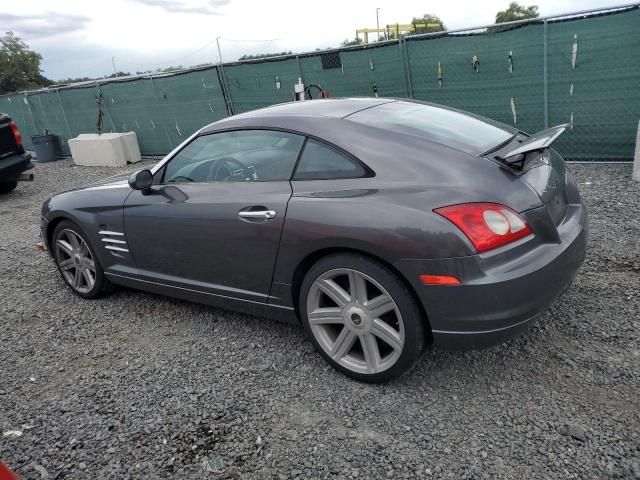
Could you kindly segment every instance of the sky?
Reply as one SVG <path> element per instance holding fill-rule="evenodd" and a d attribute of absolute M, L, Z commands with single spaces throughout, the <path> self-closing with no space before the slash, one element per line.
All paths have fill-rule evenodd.
<path fill-rule="evenodd" d="M 431 13 L 438 15 L 449 30 L 493 23 L 497 11 L 507 8 L 510 0 L 434 0 L 429 2 L 410 0 L 327 0 L 323 2 L 243 0 L 23 0 L 19 2 L 0 1 L 0 29 L 13 31 L 44 58 L 41 64 L 45 77 L 55 80 L 71 77 L 96 77 L 114 73 L 113 62 L 119 71 L 134 72 L 181 65 L 186 66 L 219 61 L 215 38 L 220 37 L 222 61 L 232 61 L 245 54 L 287 51 L 300 52 L 339 46 L 343 40 L 354 37 L 356 28 L 376 27 L 376 8 L 379 8 L 380 25 L 391 23 L 408 23 L 415 16 Z M 620 5 L 625 0 L 538 0 L 533 3 L 538 5 L 542 16 L 552 15 L 592 8 Z"/>

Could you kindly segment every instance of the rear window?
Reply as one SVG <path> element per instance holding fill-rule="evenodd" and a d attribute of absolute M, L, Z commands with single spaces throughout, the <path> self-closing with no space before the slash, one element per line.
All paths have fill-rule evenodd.
<path fill-rule="evenodd" d="M 397 101 L 380 105 L 354 113 L 345 118 L 356 122 L 401 133 L 413 135 L 476 155 L 484 152 L 509 139 L 516 132 L 507 130 L 484 120 L 453 110 L 429 105 Z"/>

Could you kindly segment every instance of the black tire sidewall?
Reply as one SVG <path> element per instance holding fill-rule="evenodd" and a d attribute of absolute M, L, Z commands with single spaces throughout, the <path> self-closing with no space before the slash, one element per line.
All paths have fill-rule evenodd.
<path fill-rule="evenodd" d="M 382 264 L 366 256 L 349 253 L 340 253 L 323 257 L 310 268 L 302 282 L 298 302 L 301 321 L 306 332 L 315 348 L 324 359 L 335 368 L 348 376 L 360 381 L 371 383 L 382 383 L 401 376 L 408 372 L 419 360 L 424 352 L 426 340 L 425 327 L 426 322 L 420 309 L 408 288 L 395 272 Z M 364 374 L 352 371 L 344 367 L 332 359 L 321 347 L 314 336 L 307 318 L 307 295 L 314 281 L 322 274 L 336 268 L 349 268 L 363 273 L 374 279 L 383 286 L 392 297 L 398 307 L 402 316 L 405 330 L 405 343 L 403 351 L 399 359 L 391 368 L 376 374 Z"/>
<path fill-rule="evenodd" d="M 19 182 L 15 181 L 11 181 L 13 182 L 0 182 L 0 194 L 5 194 L 10 192 L 16 189 Z"/>
<path fill-rule="evenodd" d="M 55 228 L 52 237 L 51 247 L 53 251 L 54 260 L 64 283 L 69 287 L 72 292 L 81 297 L 87 299 L 98 298 L 104 293 L 108 284 L 98 258 L 91 243 L 80 227 L 72 221 L 66 220 L 62 220 Z M 59 233 L 64 229 L 72 231 L 81 237 L 86 244 L 91 254 L 94 261 L 96 273 L 96 281 L 93 289 L 85 293 L 77 291 L 65 278 L 60 268 L 57 250 L 55 246 Z"/>

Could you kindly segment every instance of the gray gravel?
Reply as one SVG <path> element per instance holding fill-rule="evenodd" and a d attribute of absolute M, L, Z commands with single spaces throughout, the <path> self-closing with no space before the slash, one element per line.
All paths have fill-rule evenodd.
<path fill-rule="evenodd" d="M 125 289 L 98 301 L 82 301 L 65 288 L 50 258 L 36 250 L 40 205 L 49 195 L 119 172 L 112 169 L 75 167 L 66 161 L 36 166 L 37 180 L 0 199 L 0 431 L 20 430 L 22 435 L 0 436 L 0 458 L 25 478 L 121 479 L 132 478 L 449 478 L 453 479 L 612 478 L 640 478 L 640 184 L 631 182 L 631 165 L 573 165 L 591 214 L 591 237 L 588 258 L 574 285 L 526 336 L 486 351 L 461 353 L 430 350 L 412 374 L 384 386 L 359 384 L 330 369 L 313 350 L 301 328 Z"/>

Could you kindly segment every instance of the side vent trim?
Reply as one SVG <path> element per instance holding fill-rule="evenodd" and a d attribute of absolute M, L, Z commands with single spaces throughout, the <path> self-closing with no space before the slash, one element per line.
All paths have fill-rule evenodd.
<path fill-rule="evenodd" d="M 109 251 L 112 255 L 121 256 L 118 252 L 129 253 L 127 242 L 124 233 L 110 230 L 101 230 L 97 233 L 102 237 L 101 240 L 104 244 L 104 248 Z"/>
<path fill-rule="evenodd" d="M 124 248 L 108 245 L 104 247 L 109 250 L 124 252 L 129 252 L 129 250 Z"/>

